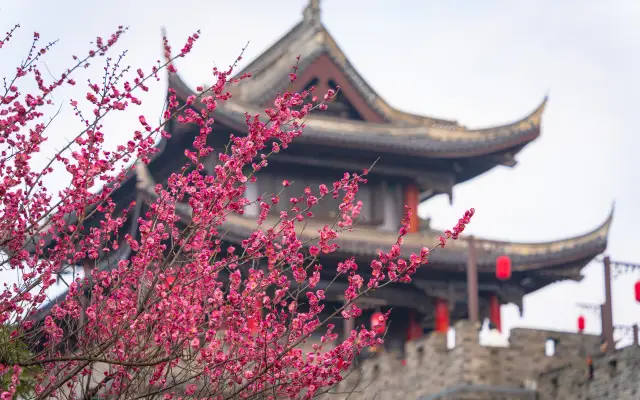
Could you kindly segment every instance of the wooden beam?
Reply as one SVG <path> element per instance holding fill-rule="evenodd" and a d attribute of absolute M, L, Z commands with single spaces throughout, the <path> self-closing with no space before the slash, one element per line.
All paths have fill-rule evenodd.
<path fill-rule="evenodd" d="M 388 306 L 388 301 L 384 299 L 380 299 L 368 296 L 364 296 L 357 300 L 355 303 L 359 308 L 363 310 L 374 309 L 384 306 Z M 338 295 L 337 298 L 344 302 L 346 301 L 345 296 L 343 295 Z"/>
<path fill-rule="evenodd" d="M 500 154 L 493 156 L 491 156 L 487 158 L 491 164 L 492 163 L 493 163 L 507 167 L 513 167 L 517 165 L 517 161 L 515 159 L 514 154 L 507 152 L 505 153 Z"/>
<path fill-rule="evenodd" d="M 413 279 L 412 284 L 424 292 L 426 296 L 446 298 L 450 303 L 452 309 L 456 303 L 468 304 L 468 290 L 466 282 L 458 282 L 418 279 Z M 521 309 L 525 290 L 517 285 L 511 285 L 507 283 L 477 283 L 478 291 L 494 293 L 504 302 L 514 304 Z"/>
<path fill-rule="evenodd" d="M 360 171 L 366 168 L 370 168 L 374 160 L 364 161 L 352 160 L 345 160 L 344 158 L 322 157 L 315 157 L 308 155 L 303 156 L 292 154 L 279 153 L 270 156 L 270 162 L 278 162 L 290 164 L 299 164 L 318 167 L 339 169 L 341 170 Z M 379 160 L 371 171 L 378 174 L 412 179 L 418 181 L 421 185 L 426 184 L 432 187 L 436 187 L 436 190 L 440 189 L 445 190 L 454 179 L 452 174 L 433 172 L 425 172 L 417 169 L 401 167 L 393 165 L 385 165 L 383 160 Z"/>
<path fill-rule="evenodd" d="M 431 306 L 428 302 L 428 298 L 422 293 L 412 290 L 407 290 L 390 287 L 385 288 L 371 293 L 367 296 L 363 296 L 358 302 L 360 304 L 383 305 L 387 305 L 391 307 L 398 307 L 411 308 L 416 310 L 423 314 L 428 314 L 433 311 Z M 344 282 L 334 282 L 329 285 L 330 282 L 326 280 L 321 280 L 314 289 L 324 289 L 328 301 L 344 301 L 344 291 L 348 288 L 348 284 Z"/>

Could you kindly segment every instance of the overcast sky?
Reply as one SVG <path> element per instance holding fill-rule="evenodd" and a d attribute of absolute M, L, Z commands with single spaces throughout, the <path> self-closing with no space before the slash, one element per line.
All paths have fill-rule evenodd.
<path fill-rule="evenodd" d="M 616 210 L 607 253 L 615 260 L 640 262 L 637 206 L 640 202 L 639 170 L 635 161 L 640 144 L 637 128 L 640 103 L 640 23 L 640 2 L 633 0 L 597 1 L 577 0 L 489 0 L 483 1 L 323 0 L 322 21 L 361 74 L 382 97 L 401 110 L 456 120 L 471 128 L 512 122 L 530 113 L 548 93 L 550 99 L 543 118 L 542 137 L 519 153 L 516 168 L 501 167 L 454 189 L 454 205 L 439 197 L 422 205 L 419 213 L 432 217 L 436 228 L 450 228 L 465 209 L 475 206 L 477 213 L 468 231 L 474 235 L 510 241 L 547 241 L 587 233 L 605 220 L 615 199 Z M 28 48 L 31 31 L 39 31 L 45 39 L 61 40 L 46 60 L 48 69 L 57 74 L 70 64 L 72 54 L 82 54 L 93 37 L 109 35 L 120 23 L 131 27 L 118 49 L 129 49 L 125 63 L 148 70 L 161 56 L 160 26 L 165 26 L 173 46 L 180 46 L 188 35 L 200 28 L 203 34 L 192 55 L 178 63 L 180 74 L 191 87 L 212 81 L 211 66 L 227 67 L 250 40 L 242 67 L 275 42 L 300 20 L 306 0 L 163 1 L 16 1 L 0 0 L 0 30 L 19 22 L 23 29 L 13 45 L 0 51 L 0 76 L 6 76 Z M 586 279 L 579 283 L 558 283 L 525 298 L 525 316 L 520 319 L 514 306 L 503 307 L 504 327 L 522 326 L 575 331 L 578 314 L 585 313 L 588 332 L 600 333 L 599 315 L 578 310 L 576 302 L 600 304 L 604 297 L 601 263 L 593 262 L 583 270 Z M 137 114 L 144 113 L 149 117 L 160 115 L 166 83 L 155 84 L 141 109 L 107 123 L 109 144 L 122 142 L 136 127 Z M 614 281 L 614 324 L 625 325 L 640 322 L 640 306 L 634 302 L 633 286 L 640 273 L 634 271 Z M 51 128 L 51 149 L 65 141 L 77 126 L 68 104 Z M 61 91 L 55 98 L 57 104 L 67 104 L 70 97 L 82 98 L 81 92 Z M 98 67 L 84 76 L 100 76 Z"/>

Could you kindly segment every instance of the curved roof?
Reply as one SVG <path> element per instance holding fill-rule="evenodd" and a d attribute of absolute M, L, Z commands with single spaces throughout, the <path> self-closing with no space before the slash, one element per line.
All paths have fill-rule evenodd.
<path fill-rule="evenodd" d="M 405 112 L 391 106 L 377 94 L 352 65 L 320 20 L 320 10 L 317 1 L 311 1 L 304 12 L 304 19 L 235 76 L 252 73 L 251 78 L 241 80 L 230 87 L 232 99 L 221 103 L 216 112 L 218 120 L 238 130 L 246 129 L 245 113 L 258 114 L 263 112 L 262 105 L 271 101 L 278 91 L 288 86 L 291 66 L 299 56 L 298 71 L 303 71 L 320 56 L 327 55 L 338 67 L 358 94 L 381 118 L 381 122 L 364 122 L 324 116 L 319 112 L 311 115 L 306 121 L 306 131 L 299 141 L 357 148 L 436 158 L 455 158 L 491 155 L 495 153 L 508 153 L 505 165 L 513 164 L 512 156 L 539 136 L 542 114 L 547 102 L 547 98 L 527 116 L 509 124 L 480 129 L 469 129 L 453 121 L 429 117 Z M 194 93 L 176 74 L 169 74 L 169 86 L 178 91 L 179 96 L 185 98 Z"/>
<path fill-rule="evenodd" d="M 533 243 L 516 243 L 472 238 L 476 249 L 478 272 L 493 274 L 496 258 L 501 255 L 508 255 L 512 260 L 514 273 L 543 276 L 547 282 L 538 282 L 531 287 L 527 288 L 526 292 L 533 291 L 551 282 L 568 279 L 577 280 L 581 279 L 579 270 L 596 256 L 606 250 L 608 234 L 613 218 L 613 207 L 608 217 L 600 226 L 585 234 L 556 241 Z M 397 233 L 360 226 L 351 232 L 342 232 L 338 242 L 340 251 L 352 255 L 368 257 L 375 257 L 380 249 L 386 249 L 397 240 Z M 430 255 L 430 268 L 454 272 L 465 271 L 471 239 L 467 235 L 456 241 L 450 241 L 445 249 L 439 249 Z M 256 221 L 236 214 L 229 214 L 219 230 L 224 232 L 224 239 L 238 244 L 248 237 L 257 226 Z M 140 165 L 136 170 L 140 184 L 135 188 L 143 196 L 132 212 L 131 223 L 127 230 L 133 235 L 138 228 L 138 220 L 143 202 L 150 204 L 156 200 L 151 177 L 145 166 Z M 422 247 L 436 245 L 442 232 L 432 230 L 425 232 L 406 234 L 403 246 L 404 253 L 419 253 Z M 325 225 L 312 219 L 297 227 L 301 239 L 314 239 L 318 230 Z M 124 242 L 116 255 L 108 259 L 102 259 L 98 265 L 99 270 L 106 268 L 118 260 L 128 258 L 132 249 Z M 40 309 L 33 319 L 40 320 L 47 314 L 53 305 L 65 299 L 67 292 L 65 291 Z M 185 203 L 178 203 L 176 207 L 176 213 L 185 224 L 191 221 L 191 207 Z M 277 220 L 269 217 L 262 226 L 276 226 Z M 312 240 L 303 244 L 308 247 L 313 244 Z M 413 285 L 419 285 L 420 281 L 416 280 Z"/>
<path fill-rule="evenodd" d="M 388 152 L 433 158 L 457 158 L 487 155 L 522 147 L 537 138 L 540 133 L 541 117 L 547 102 L 547 98 L 529 115 L 511 124 L 481 129 L 470 129 L 459 127 L 454 127 L 377 123 L 350 120 L 310 115 L 305 121 L 305 132 L 297 141 L 302 142 L 356 147 L 360 149 L 382 150 Z M 262 114 L 263 110 L 251 104 L 242 103 L 233 98 L 220 103 L 214 113 L 218 121 L 240 131 L 246 130 L 246 114 Z M 180 78 L 177 74 L 169 74 L 169 87 L 175 90 L 179 98 L 185 99 L 195 94 Z M 197 101 L 194 105 L 202 107 Z"/>
<path fill-rule="evenodd" d="M 319 15 L 319 6 L 312 1 L 304 12 L 304 18 L 280 39 L 236 75 L 240 76 L 251 72 L 252 78 L 239 82 L 232 92 L 239 102 L 246 104 L 261 104 L 271 99 L 280 88 L 286 88 L 289 83 L 288 75 L 291 71 L 291 65 L 299 55 L 298 71 L 302 71 L 321 55 L 326 54 L 335 62 L 348 78 L 350 83 L 356 88 L 361 96 L 387 123 L 441 128 L 445 134 L 450 131 L 457 132 L 469 131 L 455 121 L 409 113 L 398 109 L 387 103 L 366 81 L 353 66 L 321 21 Z M 450 138 L 459 135 L 446 135 Z"/>
<path fill-rule="evenodd" d="M 299 70 L 303 70 L 319 55 L 325 53 L 343 70 L 351 82 L 358 90 L 372 108 L 387 121 L 431 126 L 458 127 L 458 122 L 404 112 L 391 106 L 374 91 L 353 66 L 319 18 L 320 11 L 318 5 L 311 2 L 304 12 L 304 19 L 295 26 L 273 45 L 236 75 L 239 76 L 251 72 L 254 79 L 244 81 L 239 84 L 235 93 L 244 103 L 260 104 L 271 97 L 281 87 L 286 87 L 292 62 L 300 55 Z"/>
<path fill-rule="evenodd" d="M 590 232 L 577 236 L 555 241 L 532 243 L 517 243 L 474 238 L 463 236 L 455 241 L 449 241 L 445 249 L 439 249 L 431 254 L 430 260 L 434 268 L 442 267 L 452 271 L 465 270 L 471 241 L 476 248 L 477 264 L 479 272 L 493 273 L 497 256 L 506 255 L 512 259 L 514 273 L 547 270 L 556 270 L 551 273 L 558 279 L 579 279 L 574 270 L 576 266 L 583 266 L 606 249 L 609 231 L 612 222 L 614 208 L 610 213 L 604 222 Z M 346 231 L 342 232 L 338 241 L 341 251 L 357 256 L 376 257 L 380 249 L 387 248 L 397 241 L 398 233 L 362 226 L 350 232 Z M 219 229 L 225 232 L 225 239 L 238 243 L 245 239 L 257 228 L 257 222 L 253 219 L 230 213 Z M 419 253 L 423 246 L 431 247 L 437 244 L 441 231 L 430 230 L 422 232 L 407 234 L 404 239 L 403 247 L 406 254 L 411 252 Z M 308 241 L 307 246 L 312 245 L 317 233 L 325 224 L 321 221 L 310 220 L 298 227 L 301 239 Z M 181 204 L 176 207 L 176 211 L 186 222 L 191 220 L 191 208 L 186 204 Z M 261 226 L 273 227 L 277 225 L 278 219 L 270 216 Z M 156 195 L 149 189 L 147 200 L 152 201 Z M 560 269 L 567 266 L 573 267 L 564 273 Z"/>

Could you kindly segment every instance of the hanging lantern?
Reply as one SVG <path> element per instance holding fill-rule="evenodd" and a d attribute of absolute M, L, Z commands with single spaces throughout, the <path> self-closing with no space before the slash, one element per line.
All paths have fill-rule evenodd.
<path fill-rule="evenodd" d="M 374 312 L 371 317 L 371 328 L 375 333 L 380 335 L 384 334 L 386 327 L 384 316 L 381 312 Z"/>
<path fill-rule="evenodd" d="M 635 289 L 635 300 L 638 302 L 640 302 L 640 281 L 636 281 L 634 289 Z"/>
<path fill-rule="evenodd" d="M 578 327 L 578 331 L 581 333 L 584 331 L 586 323 L 584 316 L 583 317 L 582 315 L 578 317 L 577 323 Z"/>
<path fill-rule="evenodd" d="M 256 302 L 257 311 L 254 312 L 253 315 L 248 318 L 247 321 L 248 328 L 249 328 L 252 335 L 256 335 L 259 332 L 260 322 L 262 319 L 262 307 L 261 309 L 262 304 L 259 298 Z"/>
<path fill-rule="evenodd" d="M 247 325 L 252 335 L 254 335 L 258 332 L 259 328 L 259 323 L 258 319 L 254 317 L 250 317 L 247 321 Z"/>
<path fill-rule="evenodd" d="M 511 276 L 511 259 L 507 256 L 499 256 L 496 261 L 496 277 L 500 280 L 508 280 Z"/>
<path fill-rule="evenodd" d="M 164 283 L 166 287 L 167 290 L 174 290 L 172 291 L 178 290 L 174 287 L 173 287 L 176 277 L 173 275 L 169 275 L 164 279 Z"/>

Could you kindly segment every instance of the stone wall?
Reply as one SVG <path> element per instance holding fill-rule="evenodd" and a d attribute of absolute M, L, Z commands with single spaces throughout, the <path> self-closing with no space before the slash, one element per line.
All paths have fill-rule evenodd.
<path fill-rule="evenodd" d="M 518 328 L 511 331 L 509 347 L 486 347 L 479 344 L 478 329 L 465 320 L 455 324 L 456 339 L 455 347 L 448 349 L 445 335 L 436 333 L 406 344 L 404 362 L 397 354 L 383 353 L 363 362 L 356 370 L 352 371 L 336 391 L 344 394 L 331 398 L 346 398 L 349 392 L 349 399 L 417 399 L 422 396 L 429 396 L 455 387 L 485 387 L 485 392 L 472 394 L 468 389 L 446 399 L 531 399 L 532 393 L 521 395 L 491 393 L 492 388 L 503 388 L 521 389 L 534 383 L 542 372 L 574 362 L 584 361 L 587 351 L 593 353 L 599 348 L 600 338 L 596 336 Z M 549 338 L 556 342 L 555 353 L 552 357 L 545 354 L 545 344 Z"/>
<path fill-rule="evenodd" d="M 594 375 L 592 380 L 588 379 L 588 369 L 585 359 L 568 364 L 561 368 L 552 369 L 542 374 L 538 380 L 538 390 L 540 400 L 608 400 L 635 400 L 640 399 L 640 347 L 628 347 L 605 355 L 593 356 Z"/>

